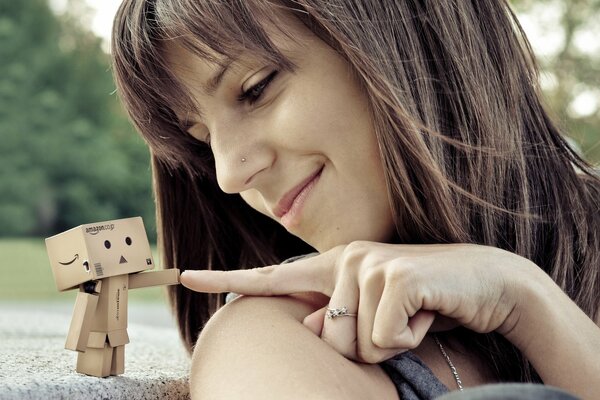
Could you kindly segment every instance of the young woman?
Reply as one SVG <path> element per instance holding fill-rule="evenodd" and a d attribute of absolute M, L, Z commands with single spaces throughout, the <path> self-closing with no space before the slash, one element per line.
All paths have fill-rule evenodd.
<path fill-rule="evenodd" d="M 192 0 L 124 0 L 116 18 L 113 39 L 114 70 L 119 93 L 131 117 L 151 148 L 163 265 L 187 269 L 171 296 L 183 339 L 192 352 L 191 391 L 197 398 L 357 398 L 434 397 L 450 389 L 496 382 L 543 382 L 591 399 L 600 389 L 600 330 L 597 325 L 600 296 L 600 182 L 590 166 L 569 149 L 542 104 L 535 65 L 529 45 L 507 3 L 499 0 L 381 1 L 316 0 L 226 1 Z M 276 267 L 282 260 L 315 252 L 321 253 Z M 246 294 L 222 307 L 227 292 Z"/>

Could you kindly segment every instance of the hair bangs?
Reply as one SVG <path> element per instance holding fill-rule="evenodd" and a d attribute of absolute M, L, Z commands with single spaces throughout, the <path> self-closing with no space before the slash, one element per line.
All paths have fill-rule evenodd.
<path fill-rule="evenodd" d="M 243 52 L 287 70 L 294 70 L 294 64 L 279 51 L 268 36 L 266 26 L 275 27 L 289 40 L 295 40 L 277 21 L 276 4 L 264 1 L 224 2 L 202 2 L 187 0 L 167 1 L 161 0 L 151 1 L 125 0 L 121 5 L 115 19 L 112 40 L 113 64 L 117 86 L 132 120 L 149 145 L 154 156 L 170 168 L 182 168 L 192 175 L 214 176 L 214 159 L 207 145 L 198 141 L 186 132 L 185 121 L 180 121 L 177 112 L 185 115 L 198 112 L 198 105 L 194 103 L 188 89 L 173 73 L 166 55 L 166 48 L 172 44 L 181 46 L 192 54 L 210 62 L 222 65 L 225 59 L 237 59 Z"/>

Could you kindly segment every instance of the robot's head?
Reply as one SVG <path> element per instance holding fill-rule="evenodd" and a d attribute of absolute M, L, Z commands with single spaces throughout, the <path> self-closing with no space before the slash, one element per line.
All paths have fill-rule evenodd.
<path fill-rule="evenodd" d="M 46 245 L 57 288 L 61 291 L 70 289 L 89 280 L 101 279 L 106 277 L 132 273 L 154 268 L 151 252 L 142 219 L 138 217 L 82 225 L 46 239 Z"/>

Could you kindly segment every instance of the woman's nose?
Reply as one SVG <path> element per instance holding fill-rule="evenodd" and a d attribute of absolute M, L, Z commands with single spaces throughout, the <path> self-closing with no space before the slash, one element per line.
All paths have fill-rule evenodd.
<path fill-rule="evenodd" d="M 217 181 L 221 189 L 227 193 L 238 193 L 249 189 L 253 187 L 261 174 L 265 174 L 273 162 L 274 158 L 272 151 L 264 139 L 264 132 L 260 132 L 251 125 L 237 125 L 231 123 L 218 125 L 211 132 L 211 145 L 215 161 Z"/>

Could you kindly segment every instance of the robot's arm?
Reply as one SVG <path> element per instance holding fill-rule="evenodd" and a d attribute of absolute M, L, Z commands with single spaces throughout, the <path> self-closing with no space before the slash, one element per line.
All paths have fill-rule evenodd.
<path fill-rule="evenodd" d="M 131 274 L 129 277 L 129 289 L 134 289 L 138 288 L 162 285 L 172 285 L 180 283 L 180 269 L 173 268 L 159 271 Z"/>
<path fill-rule="evenodd" d="M 93 317 L 96 309 L 101 288 L 101 281 L 85 282 L 80 287 L 80 291 L 77 295 L 73 315 L 67 337 L 65 348 L 71 350 L 84 352 L 86 349 Z"/>

